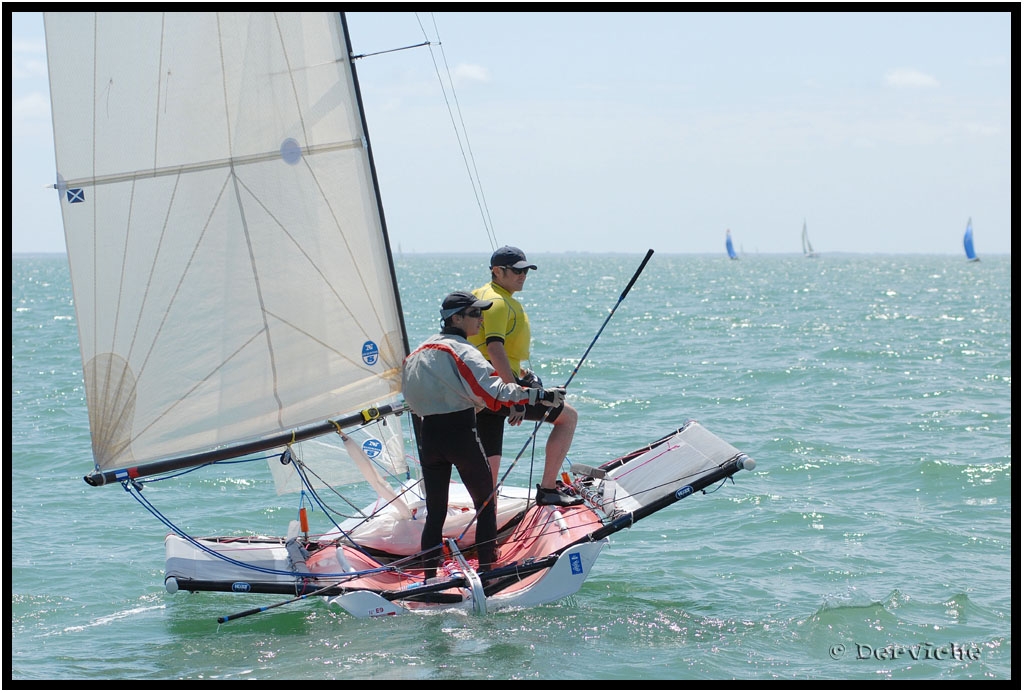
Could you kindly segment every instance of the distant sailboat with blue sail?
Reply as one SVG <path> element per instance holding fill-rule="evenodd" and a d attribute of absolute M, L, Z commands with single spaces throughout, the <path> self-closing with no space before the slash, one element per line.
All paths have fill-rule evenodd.
<path fill-rule="evenodd" d="M 976 254 L 974 247 L 972 221 L 969 217 L 963 239 L 964 248 L 968 262 L 969 261 L 975 262 L 981 260 Z"/>
<path fill-rule="evenodd" d="M 739 259 L 734 249 L 732 240 L 731 235 L 731 231 L 727 229 L 726 240 L 726 248 L 728 255 L 730 259 L 734 260 Z"/>
<path fill-rule="evenodd" d="M 804 220 L 802 232 L 802 248 L 805 257 L 812 258 L 818 257 L 818 254 L 814 250 L 809 240 L 807 229 L 806 220 Z"/>

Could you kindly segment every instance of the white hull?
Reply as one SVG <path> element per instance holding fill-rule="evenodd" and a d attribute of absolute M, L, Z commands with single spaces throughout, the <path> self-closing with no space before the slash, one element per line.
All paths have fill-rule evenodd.
<path fill-rule="evenodd" d="M 597 468 L 575 465 L 573 487 L 586 498 L 586 504 L 569 507 L 537 506 L 531 502 L 528 489 L 503 487 L 498 497 L 499 533 L 497 566 L 479 576 L 473 551 L 472 506 L 464 486 L 453 482 L 444 533 L 447 552 L 435 580 L 425 586 L 422 568 L 407 558 L 418 555 L 425 513 L 416 482 L 408 483 L 396 494 L 403 503 L 376 502 L 362 511 L 372 519 L 347 523 L 341 532 L 298 537 L 295 525 L 289 531 L 290 538 L 268 537 L 187 539 L 171 534 L 165 539 L 167 591 L 217 591 L 324 596 L 331 605 L 362 618 L 421 611 L 461 610 L 480 614 L 497 609 L 532 606 L 561 599 L 578 591 L 607 541 L 607 536 L 742 469 L 753 469 L 753 461 L 692 420 L 674 433 Z"/>
<path fill-rule="evenodd" d="M 266 582 L 292 585 L 295 580 L 284 537 L 259 536 L 203 538 L 187 540 L 175 534 L 168 534 L 165 539 L 165 578 L 241 582 Z M 405 486 L 399 494 L 413 515 L 407 516 L 397 510 L 397 504 L 385 506 L 381 500 L 362 509 L 371 520 L 349 519 L 338 529 L 312 538 L 321 544 L 339 543 L 347 563 L 358 571 L 376 567 L 357 546 L 394 556 L 408 556 L 418 553 L 426 515 L 417 480 Z M 443 538 L 457 540 L 465 547 L 475 543 L 475 515 L 470 495 L 462 484 L 452 482 L 450 486 L 448 515 L 443 530 Z M 498 528 L 505 527 L 530 506 L 528 489 L 504 486 L 499 493 L 498 512 Z M 311 572 L 339 572 L 331 569 L 341 566 L 339 561 L 334 565 L 320 566 L 307 562 Z M 237 591 L 249 591 L 240 586 Z"/>
<path fill-rule="evenodd" d="M 180 590 L 203 589 L 220 582 L 222 591 L 271 593 L 308 592 L 327 588 L 328 603 L 360 617 L 390 615 L 412 611 L 441 611 L 453 609 L 479 613 L 505 608 L 532 606 L 557 600 L 579 590 L 608 539 L 574 545 L 564 551 L 553 565 L 519 579 L 494 594 L 484 597 L 475 569 L 476 559 L 462 557 L 460 552 L 444 562 L 438 572 L 438 582 L 456 580 L 467 584 L 442 590 L 444 601 L 412 597 L 387 599 L 380 595 L 398 593 L 423 585 L 423 573 L 400 562 L 383 563 L 350 544 L 336 543 L 336 537 L 316 537 L 318 549 L 309 554 L 304 567 L 295 566 L 284 537 L 208 538 L 189 541 L 173 534 L 166 536 L 166 588 L 171 594 Z M 499 552 L 499 564 L 529 565 L 530 561 L 551 556 L 601 526 L 596 513 L 582 506 L 563 508 L 533 506 L 515 530 L 506 534 Z M 399 523 L 403 533 L 411 533 L 417 523 Z M 383 532 L 392 532 L 392 521 L 386 519 Z M 473 542 L 462 539 L 467 546 Z"/>
<path fill-rule="evenodd" d="M 464 598 L 461 602 L 446 604 L 428 604 L 402 601 L 388 602 L 373 592 L 356 592 L 329 598 L 327 603 L 333 608 L 342 609 L 358 618 L 398 615 L 405 612 L 424 613 L 448 612 L 455 610 L 471 613 L 482 614 L 504 609 L 531 607 L 553 602 L 576 593 L 582 586 L 600 553 L 609 541 L 604 539 L 599 541 L 578 545 L 561 555 L 555 565 L 541 574 L 540 578 L 534 581 L 523 581 L 515 586 L 483 599 L 470 588 L 457 588 Z"/>

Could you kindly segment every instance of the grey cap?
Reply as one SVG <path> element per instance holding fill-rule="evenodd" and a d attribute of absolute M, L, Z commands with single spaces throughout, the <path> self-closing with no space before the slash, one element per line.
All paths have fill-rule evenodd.
<path fill-rule="evenodd" d="M 482 310 L 488 310 L 494 301 L 479 299 L 470 293 L 462 291 L 456 291 L 447 295 L 443 301 L 441 307 L 440 312 L 442 319 L 446 319 L 468 308 L 478 308 Z"/>

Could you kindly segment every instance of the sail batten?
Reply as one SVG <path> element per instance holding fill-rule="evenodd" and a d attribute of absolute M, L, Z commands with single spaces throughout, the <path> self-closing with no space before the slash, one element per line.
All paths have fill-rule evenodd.
<path fill-rule="evenodd" d="M 397 397 L 405 347 L 404 326 L 345 33 L 337 13 L 47 13 L 45 17 L 58 183 L 79 332 L 96 469 L 113 470 L 247 446 Z"/>
<path fill-rule="evenodd" d="M 121 183 L 138 179 L 174 176 L 210 170 L 229 170 L 243 167 L 247 165 L 282 159 L 282 151 L 273 151 L 191 164 L 160 168 L 154 168 L 69 180 L 61 180 L 57 187 L 64 192 L 69 188 L 76 188 L 86 186 L 99 186 L 107 184 Z M 362 141 L 352 141 L 313 146 L 308 146 L 295 150 L 301 157 L 338 150 L 362 148 Z"/>

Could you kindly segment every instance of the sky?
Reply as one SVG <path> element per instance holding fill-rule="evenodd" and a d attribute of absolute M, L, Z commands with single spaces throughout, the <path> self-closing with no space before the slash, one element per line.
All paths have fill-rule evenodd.
<path fill-rule="evenodd" d="M 799 253 L 803 222 L 818 252 L 963 254 L 963 230 L 972 218 L 978 256 L 1011 253 L 1011 237 L 1019 231 L 1019 123 L 1011 85 L 1019 83 L 1020 53 L 1011 47 L 1012 27 L 1019 26 L 1019 4 L 1012 13 L 741 13 L 411 13 L 348 13 L 350 34 L 356 54 L 382 52 L 430 40 L 436 45 L 363 57 L 357 68 L 391 243 L 397 252 L 489 253 L 497 245 L 512 244 L 530 253 L 723 253 L 727 228 L 740 253 Z M 64 252 L 52 138 L 42 14 L 13 12 L 7 57 L 9 61 L 11 252 Z"/>

